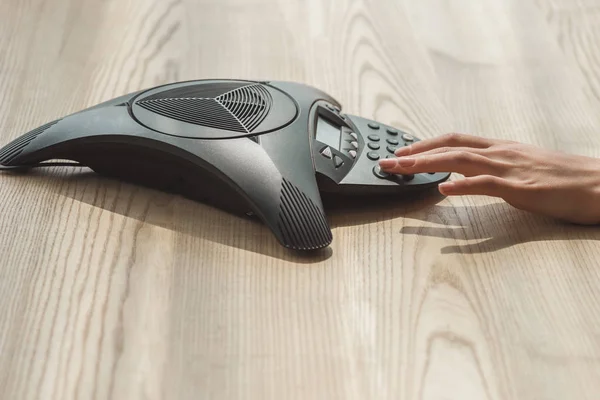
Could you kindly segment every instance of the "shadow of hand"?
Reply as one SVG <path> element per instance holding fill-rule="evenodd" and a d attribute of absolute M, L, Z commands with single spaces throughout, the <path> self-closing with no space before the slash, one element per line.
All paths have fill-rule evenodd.
<path fill-rule="evenodd" d="M 410 235 L 420 235 L 468 241 L 481 240 L 477 242 L 463 245 L 448 246 L 441 249 L 442 254 L 457 253 L 470 254 L 492 252 L 529 242 L 560 240 L 600 240 L 600 227 L 575 225 L 539 216 L 518 210 L 503 202 L 499 202 L 491 204 L 478 206 L 462 206 L 458 207 L 434 205 L 427 215 L 436 215 L 443 224 L 454 226 L 436 227 L 424 227 L 406 226 L 401 229 L 400 233 Z M 426 219 L 410 215 L 409 218 Z"/>

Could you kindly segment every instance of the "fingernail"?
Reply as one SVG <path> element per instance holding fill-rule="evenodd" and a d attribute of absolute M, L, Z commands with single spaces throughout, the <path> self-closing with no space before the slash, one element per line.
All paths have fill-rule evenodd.
<path fill-rule="evenodd" d="M 414 165 L 416 160 L 413 158 L 399 158 L 397 161 L 398 165 L 399 165 L 402 167 L 409 167 Z"/>
<path fill-rule="evenodd" d="M 397 156 L 407 155 L 410 154 L 410 146 L 405 146 L 407 147 L 401 147 L 396 150 L 394 154 Z"/>
<path fill-rule="evenodd" d="M 455 186 L 454 182 L 444 182 L 438 185 L 439 191 L 443 194 L 447 194 L 451 192 L 455 187 Z"/>
<path fill-rule="evenodd" d="M 384 160 L 380 160 L 379 163 L 380 167 L 385 168 L 391 168 L 395 166 L 396 164 L 396 160 L 394 159 L 382 159 Z"/>

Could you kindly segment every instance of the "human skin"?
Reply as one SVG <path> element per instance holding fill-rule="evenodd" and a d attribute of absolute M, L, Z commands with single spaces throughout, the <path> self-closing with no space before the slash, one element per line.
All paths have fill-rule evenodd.
<path fill-rule="evenodd" d="M 600 223 L 600 159 L 549 150 L 527 144 L 511 141 L 484 138 L 466 134 L 447 134 L 434 138 L 417 142 L 409 146 L 401 147 L 395 152 L 396 158 L 381 160 L 380 165 L 385 172 L 397 174 L 410 174 L 432 172 L 452 172 L 464 175 L 464 179 L 449 181 L 439 184 L 439 191 L 445 196 L 480 195 L 501 198 L 516 208 L 534 213 L 551 217 L 573 223 L 589 225 Z"/>

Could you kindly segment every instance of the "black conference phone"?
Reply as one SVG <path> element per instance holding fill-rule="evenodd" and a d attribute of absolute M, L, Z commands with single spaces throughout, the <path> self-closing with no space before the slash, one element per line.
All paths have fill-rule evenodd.
<path fill-rule="evenodd" d="M 354 194 L 399 193 L 430 188 L 447 179 L 450 173 L 419 174 L 412 176 L 388 175 L 378 168 L 378 159 L 393 156 L 394 149 L 420 140 L 410 134 L 372 120 L 345 114 L 335 99 L 316 88 L 293 82 L 261 82 L 237 80 L 199 80 L 169 84 L 122 96 L 38 127 L 13 141 L 0 150 L 0 162 L 4 167 L 27 168 L 43 165 L 43 161 L 63 159 L 76 161 L 100 174 L 182 195 L 235 213 L 258 216 L 271 230 L 284 247 L 300 250 L 313 250 L 328 246 L 332 240 L 332 234 L 324 212 L 320 192 Z"/>

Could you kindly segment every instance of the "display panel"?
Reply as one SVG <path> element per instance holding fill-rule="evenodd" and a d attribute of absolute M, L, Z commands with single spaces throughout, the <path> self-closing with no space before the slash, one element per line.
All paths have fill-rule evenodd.
<path fill-rule="evenodd" d="M 316 133 L 316 140 L 329 146 L 335 149 L 339 150 L 340 146 L 341 134 L 341 126 L 337 126 L 333 124 L 320 116 L 318 118 Z"/>

